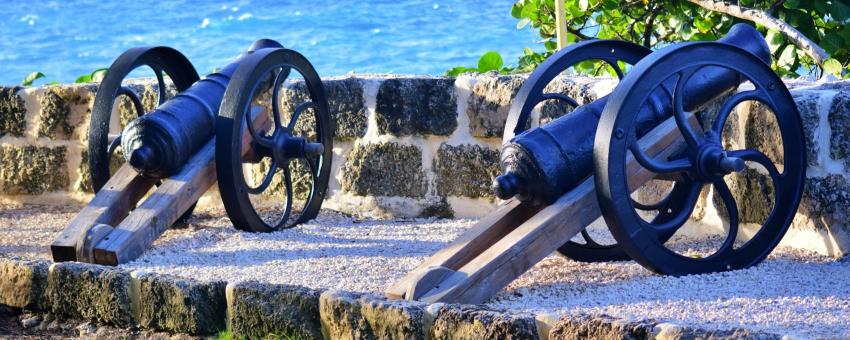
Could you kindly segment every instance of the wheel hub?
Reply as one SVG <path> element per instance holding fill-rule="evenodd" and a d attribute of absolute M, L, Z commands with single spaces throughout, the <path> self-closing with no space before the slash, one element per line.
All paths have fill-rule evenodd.
<path fill-rule="evenodd" d="M 701 144 L 694 158 L 694 168 L 698 177 L 708 181 L 724 176 L 733 172 L 742 172 L 745 168 L 745 163 L 743 159 L 729 156 L 719 143 L 715 142 L 706 142 Z"/>
<path fill-rule="evenodd" d="M 297 158 L 314 157 L 322 154 L 324 150 L 322 143 L 316 143 L 308 142 L 305 138 L 291 135 L 289 131 L 285 129 L 282 129 L 273 135 L 273 144 L 274 146 L 272 152 L 273 156 L 278 162 L 282 162 L 288 159 Z"/>

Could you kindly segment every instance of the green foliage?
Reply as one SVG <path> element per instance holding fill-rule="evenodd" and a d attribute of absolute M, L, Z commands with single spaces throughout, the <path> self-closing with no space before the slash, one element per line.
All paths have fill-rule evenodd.
<path fill-rule="evenodd" d="M 456 76 L 465 73 L 482 73 L 492 71 L 497 71 L 501 73 L 508 73 L 513 69 L 509 68 L 503 67 L 503 59 L 499 53 L 494 51 L 488 51 L 478 59 L 478 67 L 465 67 L 463 66 L 455 67 L 447 71 L 446 74 L 450 76 Z"/>
<path fill-rule="evenodd" d="M 99 68 L 89 74 L 85 74 L 78 77 L 75 81 L 75 83 L 82 83 L 101 82 L 105 76 L 107 69 L 105 68 Z"/>
<path fill-rule="evenodd" d="M 33 72 L 28 75 L 22 80 L 21 85 L 26 87 L 28 86 L 32 86 L 33 82 L 38 79 L 43 78 L 46 76 L 41 72 Z"/>
<path fill-rule="evenodd" d="M 721 37 L 735 24 L 744 21 L 721 13 L 709 11 L 687 1 L 669 0 L 633 0 L 627 1 L 605 0 L 557 0 L 565 2 L 567 42 L 572 43 L 596 38 L 626 40 L 651 48 L 660 48 L 673 42 L 715 40 Z M 737 0 L 731 2 L 743 7 L 761 10 L 788 23 L 823 48 L 831 57 L 823 65 L 823 72 L 850 78 L 847 68 L 850 61 L 850 5 L 842 0 Z M 539 53 L 527 48 L 517 62 L 517 66 L 504 68 L 513 72 L 530 72 L 556 50 L 555 0 L 519 0 L 511 7 L 511 15 L 518 19 L 517 29 L 533 29 L 540 35 L 543 50 Z M 764 34 L 772 53 L 773 69 L 783 76 L 795 77 L 817 69 L 813 60 L 795 46 L 782 34 L 755 24 L 758 30 Z M 591 74 L 599 71 L 599 65 L 585 64 L 575 68 L 578 73 Z"/>
<path fill-rule="evenodd" d="M 301 336 L 285 334 L 279 334 L 271 333 L 262 338 L 264 340 L 300 340 L 305 339 Z M 225 330 L 216 334 L 214 340 L 229 340 L 236 339 L 230 330 Z"/>

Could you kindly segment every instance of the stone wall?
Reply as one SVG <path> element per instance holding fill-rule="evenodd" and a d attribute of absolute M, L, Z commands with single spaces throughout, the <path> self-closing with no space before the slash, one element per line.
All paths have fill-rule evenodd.
<path fill-rule="evenodd" d="M 454 78 L 384 75 L 362 75 L 325 79 L 335 131 L 333 172 L 325 207 L 357 214 L 376 216 L 430 216 L 481 217 L 498 204 L 489 187 L 498 170 L 498 153 L 503 127 L 512 99 L 526 77 L 486 74 Z M 84 201 L 91 197 L 84 158 L 89 115 L 97 88 L 93 83 L 32 88 L 0 87 L 0 197 L 13 200 L 38 201 L 74 199 Z M 833 255 L 850 253 L 850 226 L 847 222 L 847 213 L 850 208 L 850 183 L 845 169 L 850 161 L 850 82 L 818 83 L 788 82 L 805 124 L 808 158 L 808 181 L 802 204 L 786 243 Z M 728 143 L 741 146 L 771 143 L 772 134 L 765 130 L 760 108 L 754 105 L 739 105 Z M 614 83 L 609 79 L 577 78 L 558 78 L 548 89 L 569 94 L 582 104 L 608 93 Z M 545 104 L 532 117 L 532 127 L 549 121 L 565 111 L 555 104 Z M 147 107 L 152 108 L 156 84 L 151 80 L 139 79 L 134 84 Z M 126 103 L 120 103 L 115 113 L 123 125 L 128 120 Z M 303 89 L 297 83 L 285 90 L 284 96 L 304 96 Z M 745 198 L 742 209 L 764 210 L 759 201 Z M 753 182 L 744 175 L 733 188 L 741 191 Z M 211 190 L 202 203 L 218 204 L 217 190 Z M 706 207 L 712 210 L 712 199 L 705 199 Z"/>
<path fill-rule="evenodd" d="M 49 328 L 52 321 L 80 320 L 133 329 L 144 329 L 211 337 L 226 329 L 234 339 L 292 338 L 297 339 L 524 339 L 532 340 L 592 338 L 619 339 L 731 339 L 735 338 L 782 339 L 790 336 L 742 329 L 708 330 L 650 320 L 564 314 L 532 314 L 518 311 L 493 309 L 483 305 L 429 304 L 414 301 L 392 300 L 370 294 L 308 288 L 300 286 L 251 282 L 201 282 L 169 276 L 83 263 L 50 263 L 46 261 L 0 258 L 0 307 L 42 315 L 31 325 L 36 331 Z M 98 333 L 88 337 L 99 338 Z"/>

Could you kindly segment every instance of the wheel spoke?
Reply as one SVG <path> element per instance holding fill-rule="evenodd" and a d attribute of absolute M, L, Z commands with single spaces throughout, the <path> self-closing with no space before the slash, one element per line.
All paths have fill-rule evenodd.
<path fill-rule="evenodd" d="M 291 174 L 289 168 L 289 164 L 284 164 L 283 166 L 285 190 L 286 190 L 286 204 L 284 214 L 283 216 L 275 228 L 278 229 L 287 225 L 292 209 L 293 193 L 292 187 Z"/>
<path fill-rule="evenodd" d="M 690 162 L 686 157 L 671 161 L 658 161 L 653 158 L 646 155 L 637 143 L 632 143 L 629 149 L 632 153 L 640 165 L 648 170 L 658 174 L 663 174 L 686 171 L 692 167 Z"/>
<path fill-rule="evenodd" d="M 716 253 L 717 254 L 722 254 L 731 251 L 737 236 L 739 225 L 738 209 L 735 199 L 727 185 L 721 178 L 714 181 L 713 184 L 714 188 L 721 198 L 729 216 L 729 231 L 726 239 L 722 245 Z"/>
<path fill-rule="evenodd" d="M 261 146 L 270 149 L 274 149 L 274 144 L 272 139 L 264 135 L 259 134 L 256 130 L 253 123 L 254 121 L 252 114 L 250 110 L 245 113 L 246 117 L 246 121 L 247 129 L 255 142 Z"/>
<path fill-rule="evenodd" d="M 107 152 L 109 159 L 113 158 L 114 153 L 117 148 L 121 143 L 122 137 L 121 133 L 115 138 L 113 140 L 108 147 Z"/>
<path fill-rule="evenodd" d="M 689 146 L 694 147 L 698 147 L 698 135 L 692 128 L 688 122 L 688 112 L 685 111 L 684 106 L 684 87 L 694 73 L 702 67 L 696 67 L 687 70 L 679 71 L 679 75 L 673 95 L 674 109 L 674 116 L 678 127 Z"/>
<path fill-rule="evenodd" d="M 660 235 L 671 235 L 688 221 L 695 206 L 698 200 L 700 191 L 702 190 L 702 183 L 694 182 L 689 188 L 685 199 L 685 203 L 681 205 L 681 209 L 662 223 L 653 223 L 643 222 L 648 225 L 650 230 L 655 230 Z M 640 217 L 639 220 L 643 221 Z"/>
<path fill-rule="evenodd" d="M 741 150 L 736 150 L 727 152 L 728 157 L 737 157 L 745 160 L 746 161 L 751 161 L 762 165 L 768 172 L 775 186 L 775 191 L 779 192 L 782 190 L 778 187 L 781 185 L 781 181 L 783 177 L 779 172 L 773 162 L 763 153 L 757 150 L 751 149 L 743 149 Z"/>
<path fill-rule="evenodd" d="M 281 118 L 279 107 L 279 93 L 281 84 L 284 82 L 289 73 L 290 72 L 284 72 L 280 69 L 275 76 L 272 97 L 272 107 L 274 123 L 276 128 L 282 127 L 282 123 Z"/>
<path fill-rule="evenodd" d="M 590 237 L 589 233 L 586 229 L 582 229 L 581 234 L 585 241 L 585 245 L 591 247 L 595 247 L 597 248 L 602 246 L 596 242 Z"/>
<path fill-rule="evenodd" d="M 645 204 L 632 199 L 632 204 L 636 209 L 646 211 L 658 211 L 664 208 L 669 200 L 670 196 L 669 194 L 657 202 L 649 204 Z"/>
<path fill-rule="evenodd" d="M 545 93 L 540 96 L 540 101 L 549 100 L 558 100 L 563 101 L 574 107 L 574 108 L 580 106 L 575 100 L 568 96 L 564 94 L 558 93 Z"/>
<path fill-rule="evenodd" d="M 166 100 L 166 85 L 164 81 L 164 78 L 162 74 L 162 70 L 157 68 L 153 68 L 155 74 L 157 79 L 158 85 L 158 105 L 162 105 Z"/>
<path fill-rule="evenodd" d="M 724 126 L 733 109 L 739 104 L 744 101 L 753 100 L 758 100 L 764 103 L 770 102 L 762 94 L 760 90 L 751 90 L 749 91 L 741 92 L 734 95 L 728 100 L 724 104 L 718 113 L 718 115 L 712 127 L 712 131 L 716 133 L 717 136 L 720 136 Z"/>
<path fill-rule="evenodd" d="M 131 88 L 127 86 L 121 86 L 118 91 L 118 96 L 123 95 L 129 97 L 137 113 L 137 116 L 141 116 L 145 114 L 145 110 L 138 94 Z"/>
<path fill-rule="evenodd" d="M 248 193 L 256 195 L 265 191 L 269 186 L 277 170 L 277 161 L 272 160 L 270 169 L 266 174 L 261 184 L 255 188 L 252 188 L 248 185 L 246 185 Z"/>
<path fill-rule="evenodd" d="M 316 104 L 311 101 L 305 102 L 299 104 L 295 109 L 288 123 L 287 128 L 289 131 L 293 131 L 295 125 L 301 114 L 301 112 L 309 108 L 316 108 Z"/>

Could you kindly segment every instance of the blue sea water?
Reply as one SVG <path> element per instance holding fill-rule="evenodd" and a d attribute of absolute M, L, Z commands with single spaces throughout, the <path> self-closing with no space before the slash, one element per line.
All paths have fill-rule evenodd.
<path fill-rule="evenodd" d="M 53 81 L 72 82 L 79 76 L 108 65 L 130 46 L 163 45 L 177 48 L 193 62 L 199 73 L 204 74 L 227 63 L 258 38 L 273 38 L 307 56 L 323 77 L 351 73 L 390 73 L 441 74 L 453 66 L 475 66 L 479 56 L 490 49 L 500 52 L 507 63 L 514 63 L 524 47 L 538 46 L 534 31 L 515 29 L 516 20 L 510 16 L 511 0 L 481 1 L 446 0 L 374 1 L 329 0 L 273 1 L 268 0 L 218 1 L 185 0 L 179 1 L 114 1 L 92 0 L 44 1 L 19 1 L 3 0 L 0 9 L 0 84 L 18 84 L 29 72 L 40 71 L 47 77 L 37 83 Z"/>

